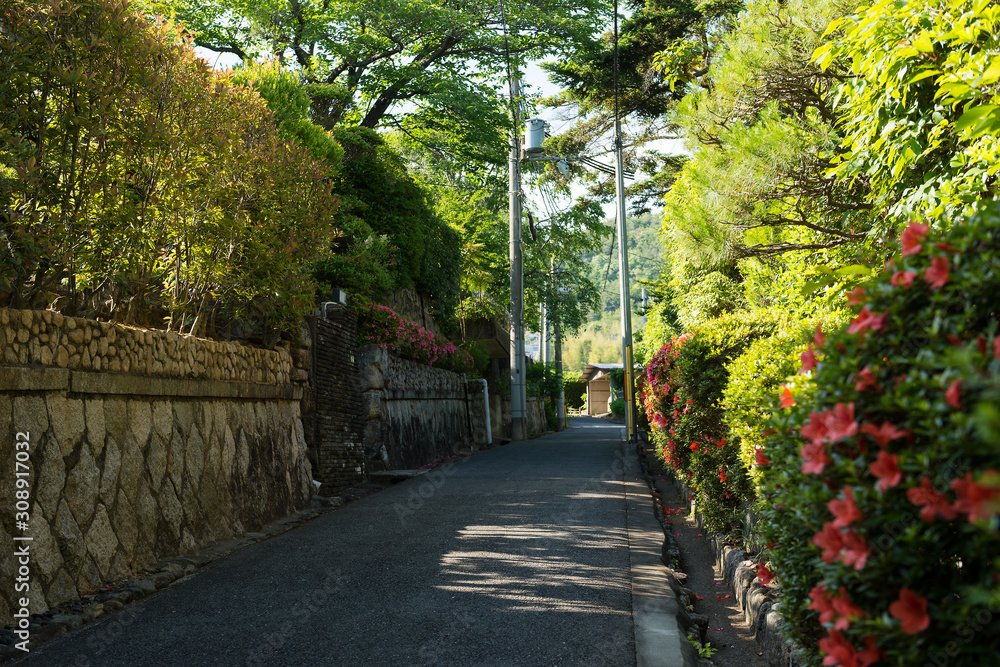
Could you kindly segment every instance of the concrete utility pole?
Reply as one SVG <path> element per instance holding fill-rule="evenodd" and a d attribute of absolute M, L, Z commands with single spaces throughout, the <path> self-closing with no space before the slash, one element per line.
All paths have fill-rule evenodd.
<path fill-rule="evenodd" d="M 540 303 L 540 359 L 543 364 L 547 364 L 551 362 L 548 343 L 548 327 L 546 319 L 546 308 L 544 303 Z"/>
<path fill-rule="evenodd" d="M 563 373 L 561 339 L 561 332 L 557 310 L 554 328 L 554 335 L 555 339 L 554 343 L 555 365 L 556 372 L 559 383 L 559 392 L 556 401 L 557 423 L 557 431 L 563 431 L 566 427 L 565 402 L 563 380 Z M 553 287 L 556 285 L 556 269 L 553 257 L 550 261 L 550 277 Z"/>
<path fill-rule="evenodd" d="M 510 345 L 512 441 L 518 441 L 527 438 L 525 413 L 526 401 L 523 292 L 523 263 L 521 229 L 521 212 L 522 198 L 520 172 L 520 149 L 518 133 L 519 122 L 517 108 L 520 93 L 518 76 L 514 76 L 511 85 L 511 95 L 512 130 L 510 141 L 509 171 L 510 267 L 511 316 Z"/>
<path fill-rule="evenodd" d="M 637 440 L 632 354 L 632 340 L 630 292 L 628 266 L 626 213 L 625 208 L 623 162 L 623 145 L 620 121 L 616 117 L 615 130 L 615 163 L 617 211 L 617 231 L 619 252 L 620 300 L 623 368 L 624 372 L 624 396 L 626 403 L 626 418 L 629 441 Z"/>

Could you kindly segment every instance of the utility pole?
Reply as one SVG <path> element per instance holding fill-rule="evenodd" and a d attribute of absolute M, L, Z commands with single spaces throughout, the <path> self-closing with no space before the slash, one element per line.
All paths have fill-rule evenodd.
<path fill-rule="evenodd" d="M 565 403 L 563 376 L 562 351 L 561 342 L 562 344 L 560 326 L 558 318 L 559 313 L 557 309 L 555 313 L 554 324 L 554 343 L 555 369 L 559 384 L 559 391 L 556 400 L 557 426 L 557 431 L 565 430 L 566 426 Z M 556 288 L 556 268 L 554 262 L 554 257 L 550 261 L 550 277 L 554 292 L 561 295 L 561 290 Z M 557 299 L 556 303 L 560 303 Z"/>
<path fill-rule="evenodd" d="M 543 301 L 540 305 L 540 358 L 544 366 L 552 361 L 549 349 L 548 338 L 548 328 L 546 307 Z"/>
<path fill-rule="evenodd" d="M 524 440 L 527 436 L 525 415 L 526 401 L 523 292 L 523 263 L 521 229 L 521 216 L 522 198 L 520 172 L 520 149 L 518 132 L 519 122 L 518 115 L 519 79 L 515 74 L 511 83 L 511 102 L 512 128 L 510 140 L 509 173 L 509 232 L 511 317 L 510 346 L 512 441 Z"/>
<path fill-rule="evenodd" d="M 616 163 L 615 167 L 617 208 L 617 231 L 619 252 L 620 300 L 623 368 L 624 372 L 624 396 L 626 403 L 626 419 L 629 441 L 636 441 L 636 424 L 632 353 L 632 337 L 627 245 L 627 232 L 624 191 L 623 156 L 623 145 L 620 121 L 616 116 L 615 129 L 615 151 Z"/>

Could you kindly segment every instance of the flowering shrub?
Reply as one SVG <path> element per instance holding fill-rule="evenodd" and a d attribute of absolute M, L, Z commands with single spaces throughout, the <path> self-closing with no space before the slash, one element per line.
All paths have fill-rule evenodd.
<path fill-rule="evenodd" d="M 1000 651 L 1000 634 L 992 621 L 1000 605 L 1000 534 L 998 530 L 1000 418 L 997 411 L 1000 362 L 997 310 L 1000 284 L 1000 207 L 995 206 L 940 236 L 915 221 L 901 234 L 902 254 L 889 263 L 885 273 L 851 295 L 857 312 L 849 326 L 826 334 L 802 359 L 805 372 L 772 399 L 771 435 L 762 453 L 761 523 L 769 545 L 761 569 L 778 577 L 787 631 L 808 652 L 810 664 L 828 666 L 994 664 Z"/>
<path fill-rule="evenodd" d="M 473 370 L 475 366 L 472 355 L 458 348 L 448 340 L 401 316 L 385 306 L 370 304 L 363 309 L 359 316 L 358 331 L 358 342 L 359 346 L 375 344 L 404 358 L 460 373 L 467 373 Z"/>
<path fill-rule="evenodd" d="M 729 375 L 727 365 L 753 341 L 772 332 L 775 326 L 772 314 L 762 311 L 752 315 L 724 316 L 712 320 L 690 334 L 673 339 L 660 349 L 647 367 L 644 404 L 653 429 L 654 442 L 665 462 L 679 478 L 686 481 L 697 497 L 697 502 L 708 529 L 727 533 L 737 528 L 741 511 L 754 496 L 747 472 L 739 457 L 739 443 L 732 438 L 725 424 L 720 403 Z"/>

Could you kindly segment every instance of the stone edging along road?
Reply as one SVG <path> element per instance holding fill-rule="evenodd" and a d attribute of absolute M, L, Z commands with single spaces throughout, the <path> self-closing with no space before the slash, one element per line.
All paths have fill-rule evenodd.
<path fill-rule="evenodd" d="M 666 534 L 655 516 L 649 489 L 642 477 L 641 469 L 635 448 L 627 442 L 623 428 L 622 451 L 624 463 L 624 480 L 627 508 L 627 523 L 631 577 L 633 619 L 635 636 L 637 667 L 695 667 L 699 661 L 697 653 L 686 635 L 693 623 L 684 610 L 679 599 L 679 584 L 668 572 L 660 559 Z"/>

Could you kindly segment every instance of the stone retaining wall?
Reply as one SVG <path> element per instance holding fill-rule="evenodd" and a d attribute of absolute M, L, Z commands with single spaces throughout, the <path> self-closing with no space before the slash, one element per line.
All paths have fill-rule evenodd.
<path fill-rule="evenodd" d="M 66 318 L 50 312 L 0 311 L 0 359 L 34 366 L 0 367 L 0 496 L 5 504 L 0 519 L 0 624 L 9 623 L 15 610 L 13 536 L 31 536 L 30 612 L 35 613 L 100 588 L 106 581 L 131 575 L 166 557 L 184 554 L 258 528 L 307 504 L 312 494 L 311 471 L 298 410 L 302 389 L 286 383 L 291 364 L 288 351 L 269 351 Z M 29 528 L 21 531 L 14 523 L 16 433 L 29 434 Z M 88 372 L 89 368 L 118 369 L 124 373 Z M 286 384 L 272 384 L 283 376 Z"/>
<path fill-rule="evenodd" d="M 746 551 L 725 544 L 722 537 L 706 530 L 706 534 L 715 551 L 716 565 L 723 574 L 724 581 L 730 586 L 744 616 L 745 622 L 753 629 L 754 637 L 761 649 L 761 654 L 771 667 L 802 667 L 803 663 L 799 651 L 781 633 L 780 603 L 775 602 L 775 588 L 762 586 L 756 575 L 756 566 Z M 686 484 L 671 474 L 670 478 L 682 498 L 688 498 L 688 508 L 696 520 L 699 527 L 704 529 L 705 525 L 696 503 L 692 500 L 693 494 Z"/>
<path fill-rule="evenodd" d="M 72 318 L 50 311 L 0 309 L 0 364 L 7 366 L 36 366 L 85 371 L 98 371 L 154 377 L 205 379 L 248 383 L 289 384 L 292 358 L 282 351 L 263 350 L 232 342 L 216 342 L 167 332 L 128 327 L 78 318 Z"/>
<path fill-rule="evenodd" d="M 482 401 L 481 394 L 471 395 L 462 375 L 400 358 L 373 344 L 359 349 L 357 353 L 363 399 L 365 466 L 367 471 L 416 468 L 435 459 L 456 453 L 463 448 L 485 447 L 484 427 L 472 424 L 472 400 Z"/>

